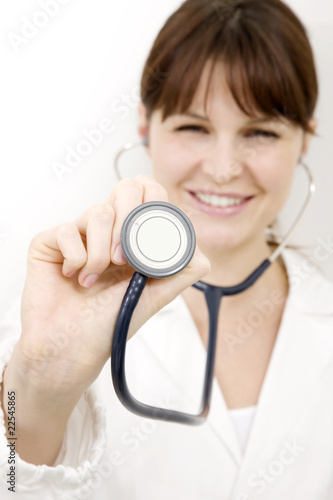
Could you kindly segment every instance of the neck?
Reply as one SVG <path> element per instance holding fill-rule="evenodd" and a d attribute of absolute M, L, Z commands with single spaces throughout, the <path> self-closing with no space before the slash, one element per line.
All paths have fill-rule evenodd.
<path fill-rule="evenodd" d="M 216 286 L 230 286 L 235 285 L 245 280 L 263 261 L 269 257 L 272 251 L 263 237 L 261 237 L 234 248 L 221 251 L 222 250 L 207 248 L 202 242 L 198 242 L 200 250 L 209 258 L 211 265 L 211 271 L 204 277 L 203 281 Z"/>
<path fill-rule="evenodd" d="M 209 259 L 211 263 L 211 271 L 201 281 L 216 286 L 231 286 L 236 285 L 242 282 L 266 259 L 270 256 L 272 250 L 264 237 L 262 237 L 229 251 L 213 251 L 199 242 L 198 243 L 200 249 Z M 282 259 L 278 258 L 271 265 L 254 284 L 249 289 L 233 298 L 233 303 L 236 305 L 245 301 L 249 303 L 261 297 L 265 297 L 274 290 L 286 297 L 288 292 L 288 283 L 287 274 Z"/>
<path fill-rule="evenodd" d="M 221 334 L 219 338 L 224 338 L 225 342 L 220 343 L 220 354 L 233 352 L 234 347 L 238 342 L 243 343 L 249 336 L 238 338 L 240 326 L 243 322 L 256 321 L 256 326 L 252 323 L 250 336 L 261 325 L 266 333 L 266 337 L 270 334 L 277 334 L 289 288 L 286 270 L 282 259 L 278 257 L 265 271 L 255 283 L 243 292 L 236 295 L 223 297 L 223 315 L 219 317 L 218 327 Z M 271 249 L 262 237 L 262 244 L 250 245 L 243 249 L 234 249 L 230 252 L 222 252 L 216 253 L 210 251 L 198 242 L 199 248 L 211 261 L 211 271 L 201 281 L 218 286 L 231 286 L 241 283 L 252 272 L 271 254 Z M 209 316 L 204 295 L 192 286 L 183 291 L 182 295 L 191 313 L 204 344 L 207 345 L 207 341 Z M 257 345 L 247 339 L 245 346 L 250 347 Z M 263 337 L 259 335 L 253 337 L 255 343 Z M 225 335 L 226 332 L 231 332 L 232 336 Z M 247 352 L 241 349 L 240 353 Z"/>

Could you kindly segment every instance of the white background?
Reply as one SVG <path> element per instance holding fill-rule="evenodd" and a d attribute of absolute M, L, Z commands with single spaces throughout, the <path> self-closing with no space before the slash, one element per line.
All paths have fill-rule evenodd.
<path fill-rule="evenodd" d="M 38 15 L 45 0 L 15 0 L 15 2 L 2 2 L 0 8 L 1 51 L 0 134 L 1 139 L 0 228 L 0 314 L 4 313 L 14 296 L 21 293 L 26 274 L 26 256 L 29 243 L 35 233 L 72 219 L 91 205 L 106 201 L 116 182 L 112 164 L 116 151 L 126 142 L 139 139 L 136 131 L 138 91 L 142 67 L 154 38 L 167 17 L 181 3 L 177 0 L 125 0 L 118 2 L 103 0 L 64 0 L 54 18 L 47 17 L 45 26 L 38 29 L 28 43 L 19 45 L 16 51 L 8 36 L 20 35 L 28 20 L 44 21 Z M 310 210 L 295 238 L 294 242 L 317 246 L 319 237 L 333 239 L 333 174 L 332 155 L 333 69 L 332 65 L 333 43 L 333 5 L 325 0 L 288 0 L 307 28 L 315 52 L 320 83 L 320 97 L 316 115 L 319 121 L 319 138 L 315 138 L 306 159 L 313 172 L 317 183 L 317 193 Z M 114 124 L 114 131 L 104 136 L 103 142 L 92 150 L 75 169 L 57 178 L 53 167 L 55 161 L 64 163 L 68 148 L 75 148 L 84 138 L 84 130 L 93 130 L 106 118 Z M 333 279 L 333 254 L 321 265 L 329 276 Z M 283 221 L 288 221 L 294 212 L 289 207 Z"/>

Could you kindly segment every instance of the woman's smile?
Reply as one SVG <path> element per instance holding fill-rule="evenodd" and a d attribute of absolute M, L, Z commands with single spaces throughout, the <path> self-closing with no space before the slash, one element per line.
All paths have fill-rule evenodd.
<path fill-rule="evenodd" d="M 243 196 L 239 194 L 228 193 L 221 195 L 209 193 L 210 192 L 200 191 L 189 191 L 189 194 L 194 207 L 202 212 L 213 216 L 230 217 L 238 214 L 244 210 L 249 204 L 253 198 L 253 196 Z"/>

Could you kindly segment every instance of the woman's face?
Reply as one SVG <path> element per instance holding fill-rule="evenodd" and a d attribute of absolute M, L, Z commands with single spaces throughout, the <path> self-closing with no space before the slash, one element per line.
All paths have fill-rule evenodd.
<path fill-rule="evenodd" d="M 298 160 L 306 151 L 309 139 L 302 129 L 287 121 L 283 122 L 262 116 L 250 118 L 241 111 L 234 100 L 225 82 L 223 64 L 218 62 L 212 75 L 206 113 L 204 107 L 205 94 L 209 68 L 207 64 L 190 109 L 183 114 L 174 114 L 162 122 L 160 110 L 154 111 L 148 124 L 145 120 L 145 109 L 141 105 L 139 134 L 149 136 L 149 154 L 152 159 L 154 178 L 168 190 L 169 201 L 183 210 L 190 218 L 194 226 L 199 246 L 202 250 L 220 251 L 233 249 L 237 246 L 264 240 L 266 227 L 272 223 L 287 199 Z"/>

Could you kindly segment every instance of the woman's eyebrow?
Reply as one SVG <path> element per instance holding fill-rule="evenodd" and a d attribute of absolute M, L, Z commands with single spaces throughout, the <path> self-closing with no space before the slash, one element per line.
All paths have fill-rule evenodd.
<path fill-rule="evenodd" d="M 188 111 L 175 115 L 180 117 L 184 116 L 187 116 L 193 118 L 194 118 L 206 121 L 210 121 L 209 117 L 202 115 L 200 115 L 194 112 L 190 111 Z"/>
<path fill-rule="evenodd" d="M 252 124 L 269 123 L 280 123 L 281 121 L 276 118 L 268 116 L 266 117 L 260 117 L 249 120 L 249 122 L 247 123 Z"/>

